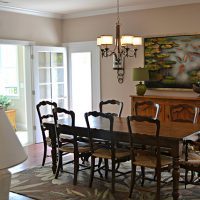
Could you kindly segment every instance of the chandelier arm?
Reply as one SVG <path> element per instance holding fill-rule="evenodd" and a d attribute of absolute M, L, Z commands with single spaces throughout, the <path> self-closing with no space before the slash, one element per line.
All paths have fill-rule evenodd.
<path fill-rule="evenodd" d="M 124 47 L 123 50 L 123 55 L 126 57 L 136 57 L 136 55 L 137 49 L 135 48 Z"/>
<path fill-rule="evenodd" d="M 104 57 L 108 57 L 112 55 L 113 55 L 113 51 L 112 51 L 108 48 L 101 48 L 101 56 Z"/>

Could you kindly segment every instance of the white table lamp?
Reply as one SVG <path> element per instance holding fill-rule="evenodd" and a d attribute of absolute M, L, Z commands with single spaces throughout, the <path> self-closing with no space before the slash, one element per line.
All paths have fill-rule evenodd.
<path fill-rule="evenodd" d="M 8 200 L 9 198 L 9 193 L 11 178 L 11 174 L 8 170 L 8 168 L 15 166 L 21 163 L 27 159 L 27 156 L 23 148 L 14 131 L 3 109 L 3 108 L 0 107 L 0 200 Z"/>

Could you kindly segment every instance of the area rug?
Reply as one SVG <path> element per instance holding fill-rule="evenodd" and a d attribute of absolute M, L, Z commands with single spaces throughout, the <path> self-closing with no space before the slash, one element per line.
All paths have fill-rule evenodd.
<path fill-rule="evenodd" d="M 57 178 L 59 179 L 54 179 L 50 166 L 46 166 L 44 167 L 37 167 L 20 172 L 12 175 L 11 191 L 34 199 L 41 200 L 85 200 L 124 200 L 128 199 L 128 195 L 130 180 L 130 173 L 124 176 L 120 176 L 116 178 L 116 192 L 114 193 L 111 192 L 111 184 L 110 182 L 111 174 L 109 174 L 108 180 L 102 179 L 96 171 L 92 188 L 88 187 L 89 178 L 90 170 L 80 171 L 78 175 L 78 183 L 75 187 L 73 184 L 73 175 L 69 173 L 63 173 Z M 133 194 L 132 199 L 137 200 L 151 200 L 155 199 L 156 189 L 156 182 L 151 180 L 145 180 L 145 183 L 143 187 L 140 186 L 140 179 L 138 179 Z M 184 189 L 184 185 L 180 183 L 180 199 L 187 200 L 195 200 L 200 199 L 200 186 L 194 185 L 187 185 L 187 189 Z M 163 183 L 161 191 L 161 200 L 171 200 L 172 185 L 171 176 L 167 171 L 162 174 L 163 179 L 168 180 L 167 183 Z M 121 165 L 120 170 L 126 171 L 130 170 L 130 163 L 126 163 Z M 152 178 L 154 174 L 153 171 L 148 171 L 147 177 Z M 73 165 L 69 166 L 69 164 L 67 170 L 73 172 Z M 140 171 L 136 174 L 139 175 Z"/>

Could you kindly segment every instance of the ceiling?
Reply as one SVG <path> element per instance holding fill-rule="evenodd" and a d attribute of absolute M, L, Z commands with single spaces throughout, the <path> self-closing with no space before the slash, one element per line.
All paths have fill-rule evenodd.
<path fill-rule="evenodd" d="M 66 18 L 79 17 L 96 15 L 103 14 L 114 13 L 116 12 L 117 0 L 0 0 L 0 10 L 4 10 L 23 13 L 37 15 L 43 15 L 61 18 Z M 119 2 L 120 8 L 120 12 L 135 10 L 162 7 L 180 5 L 196 3 L 200 3 L 200 0 L 120 0 Z"/>

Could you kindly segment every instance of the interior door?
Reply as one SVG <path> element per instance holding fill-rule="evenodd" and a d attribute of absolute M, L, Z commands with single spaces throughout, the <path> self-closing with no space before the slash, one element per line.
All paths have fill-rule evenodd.
<path fill-rule="evenodd" d="M 44 100 L 52 101 L 56 102 L 59 106 L 64 108 L 68 108 L 67 93 L 67 77 L 66 54 L 66 48 L 62 47 L 53 47 L 35 46 L 33 49 L 34 71 L 34 81 L 35 91 L 33 91 L 35 102 L 34 110 L 35 116 L 35 129 L 36 143 L 42 142 L 42 136 L 40 128 L 39 121 L 35 106 L 41 101 Z"/>
<path fill-rule="evenodd" d="M 76 43 L 70 43 L 66 44 L 67 50 L 67 55 L 69 74 L 69 108 L 73 110 L 76 114 L 76 118 L 79 117 L 84 117 L 84 113 L 93 110 L 98 110 L 98 107 L 100 99 L 100 59 L 99 50 L 95 42 L 80 42 Z"/>

